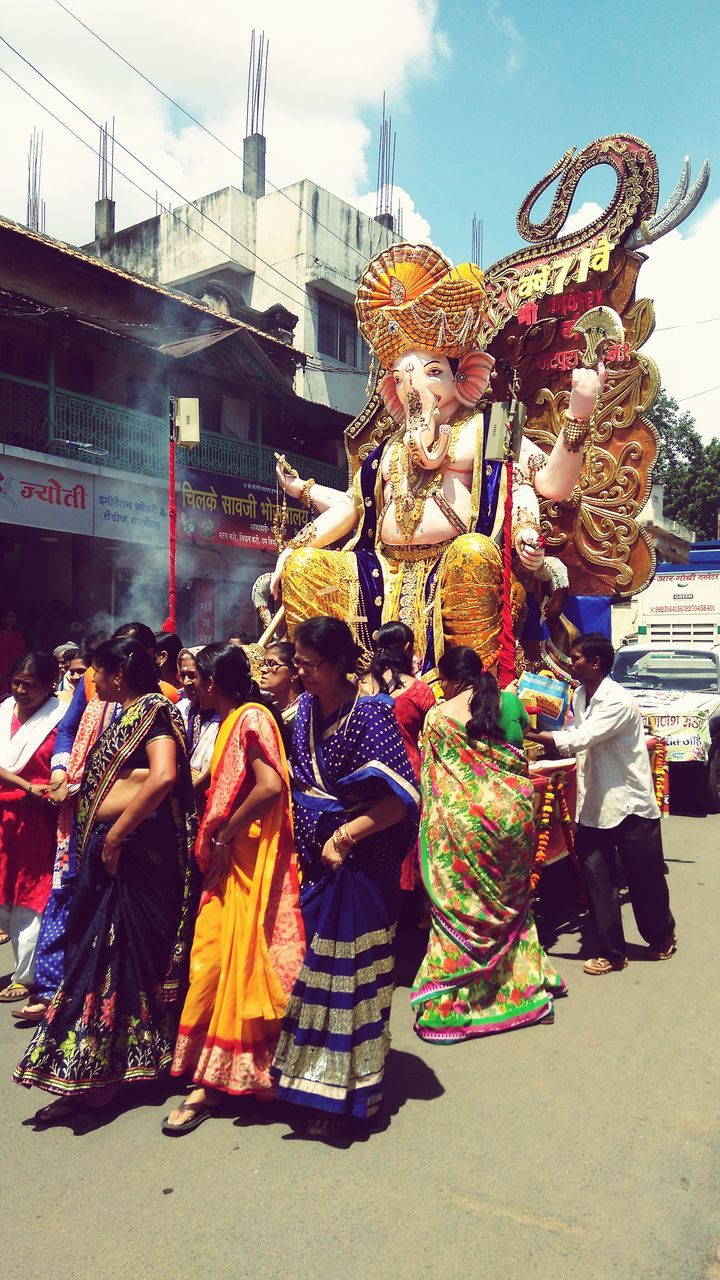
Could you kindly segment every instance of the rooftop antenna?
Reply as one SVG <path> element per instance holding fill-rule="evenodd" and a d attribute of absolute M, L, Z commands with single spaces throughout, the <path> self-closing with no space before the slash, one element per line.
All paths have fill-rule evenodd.
<path fill-rule="evenodd" d="M 46 205 L 40 194 L 41 182 L 43 139 L 43 134 L 33 127 L 28 152 L 28 170 L 26 216 L 26 225 L 33 230 L 45 233 L 46 213 Z"/>
<path fill-rule="evenodd" d="M 396 144 L 396 132 L 392 132 L 392 118 L 386 116 L 386 96 L 383 92 L 381 126 L 379 142 L 375 220 L 390 231 L 394 229 L 393 205 Z"/>
<path fill-rule="evenodd" d="M 398 202 L 397 210 L 395 218 L 394 228 L 398 236 L 403 238 L 404 234 L 404 224 L 403 207 L 401 202 Z"/>
<path fill-rule="evenodd" d="M 115 119 L 115 117 L 112 118 L 112 133 L 109 132 L 107 121 L 100 128 L 100 139 L 98 155 L 98 179 L 97 200 L 113 200 L 114 186 Z"/>
<path fill-rule="evenodd" d="M 482 220 L 477 218 L 477 214 L 473 213 L 472 228 L 471 262 L 482 268 L 483 246 L 483 224 Z"/>
<path fill-rule="evenodd" d="M 114 235 L 115 225 L 114 178 L 115 126 L 115 117 L 112 118 L 112 131 L 109 130 L 107 121 L 101 126 L 98 153 L 98 174 L 97 197 L 95 207 L 95 241 L 107 240 Z"/>
<path fill-rule="evenodd" d="M 269 46 L 263 30 L 257 38 L 255 28 L 251 35 L 246 104 L 246 129 L 243 152 L 243 191 L 255 199 L 265 195 L 265 176 L 266 142 L 264 132 Z"/>

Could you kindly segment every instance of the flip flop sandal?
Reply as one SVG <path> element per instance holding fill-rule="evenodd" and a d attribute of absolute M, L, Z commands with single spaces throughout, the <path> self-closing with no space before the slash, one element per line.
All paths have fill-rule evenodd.
<path fill-rule="evenodd" d="M 79 1098 L 61 1098 L 56 1099 L 37 1111 L 32 1118 L 34 1124 L 38 1126 L 47 1126 L 64 1121 L 78 1115 L 84 1111 L 84 1105 Z"/>
<path fill-rule="evenodd" d="M 178 1124 L 170 1124 L 169 1115 L 163 1118 L 162 1125 L 162 1132 L 170 1137 L 190 1132 L 199 1127 L 202 1123 L 213 1115 L 214 1109 L 203 1104 L 196 1106 L 190 1104 L 181 1103 L 179 1109 L 190 1113 L 189 1119 Z"/>
<path fill-rule="evenodd" d="M 628 967 L 628 961 L 626 957 L 621 965 L 614 965 L 604 957 L 597 957 L 588 961 L 583 967 L 583 971 L 592 976 L 602 976 L 614 972 L 619 972 Z"/>
<path fill-rule="evenodd" d="M 12 1003 L 27 1000 L 31 993 L 27 987 L 21 984 L 12 982 L 0 991 L 0 1002 L 7 1003 Z"/>
<path fill-rule="evenodd" d="M 10 935 L 3 931 L 0 931 L 0 946 L 10 942 Z"/>
<path fill-rule="evenodd" d="M 303 1125 L 303 1131 L 306 1136 L 320 1140 L 329 1141 L 347 1134 L 352 1129 L 352 1122 L 350 1118 L 345 1116 L 327 1115 L 329 1116 L 313 1116 L 308 1118 Z"/>
<path fill-rule="evenodd" d="M 11 1017 L 19 1023 L 25 1023 L 29 1025 L 36 1025 L 43 1021 L 47 1009 L 47 1005 L 40 1011 L 36 1010 L 31 1012 L 27 1012 L 23 1009 L 11 1011 Z"/>
<path fill-rule="evenodd" d="M 656 961 L 661 961 L 668 960 L 677 952 L 677 942 L 675 936 L 666 948 L 661 949 L 653 948 L 649 948 L 649 958 Z"/>

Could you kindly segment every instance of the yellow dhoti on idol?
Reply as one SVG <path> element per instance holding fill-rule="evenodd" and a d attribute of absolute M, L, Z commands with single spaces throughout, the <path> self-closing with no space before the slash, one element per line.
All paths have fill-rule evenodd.
<path fill-rule="evenodd" d="M 349 622 L 362 646 L 370 650 L 374 639 L 369 620 L 374 614 L 380 621 L 401 620 L 411 627 L 416 639 L 416 652 L 424 658 L 429 635 L 433 660 L 425 664 L 431 671 L 447 646 L 468 645 L 477 650 L 486 666 L 494 667 L 498 658 L 503 589 L 502 553 L 496 543 L 484 534 L 464 534 L 444 544 L 427 547 L 380 547 L 375 554 L 378 562 L 377 594 L 367 608 L 362 595 L 357 559 L 353 551 L 330 551 L 305 548 L 293 552 L 284 569 L 282 581 L 286 621 L 291 638 L 300 622 L 319 612 Z M 520 583 L 513 579 L 512 612 L 516 624 L 522 613 L 526 595 Z"/>

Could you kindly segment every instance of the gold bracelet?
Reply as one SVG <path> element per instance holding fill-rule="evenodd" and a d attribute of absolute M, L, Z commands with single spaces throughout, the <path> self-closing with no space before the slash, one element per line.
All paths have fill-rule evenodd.
<path fill-rule="evenodd" d="M 531 530 L 538 534 L 542 533 L 540 522 L 534 513 L 524 508 L 519 508 L 517 512 L 511 528 L 511 541 L 514 545 L 518 533 L 524 530 Z"/>
<path fill-rule="evenodd" d="M 308 522 L 287 544 L 287 549 L 297 549 L 311 544 L 315 538 L 315 527 L 313 522 Z"/>
<path fill-rule="evenodd" d="M 301 505 L 308 510 L 312 505 L 309 494 L 310 494 L 310 489 L 316 484 L 316 480 L 313 478 L 309 478 L 303 485 L 300 497 Z"/>
<path fill-rule="evenodd" d="M 566 409 L 563 416 L 564 420 L 562 435 L 563 443 L 568 452 L 575 453 L 580 451 L 586 440 L 591 428 L 591 419 L 580 419 L 572 417 Z"/>

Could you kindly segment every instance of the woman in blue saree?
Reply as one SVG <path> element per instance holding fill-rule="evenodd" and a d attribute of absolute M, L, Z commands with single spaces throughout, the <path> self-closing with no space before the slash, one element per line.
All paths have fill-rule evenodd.
<path fill-rule="evenodd" d="M 272 1069 L 278 1097 L 314 1110 L 305 1129 L 320 1138 L 351 1119 L 366 1121 L 378 1110 L 382 1097 L 384 1066 L 390 1040 L 389 1019 L 393 988 L 393 944 L 399 906 L 401 864 L 416 838 L 419 802 L 417 785 L 389 700 L 363 696 L 350 678 L 360 654 L 347 624 L 337 619 L 321 617 L 302 623 L 295 633 L 296 661 L 307 691 L 299 701 L 291 754 L 293 805 L 296 843 L 302 873 L 301 902 L 308 952 L 289 1003 Z"/>

